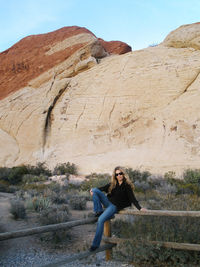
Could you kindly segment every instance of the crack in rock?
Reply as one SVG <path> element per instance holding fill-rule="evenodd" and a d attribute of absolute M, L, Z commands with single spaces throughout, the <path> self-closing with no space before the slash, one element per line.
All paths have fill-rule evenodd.
<path fill-rule="evenodd" d="M 200 73 L 200 71 L 198 71 L 198 72 L 192 80 L 193 81 L 190 81 L 188 85 L 186 87 L 178 96 L 174 97 L 172 101 L 167 104 L 169 105 L 173 102 L 175 101 L 185 93 L 187 92 L 189 87 L 195 82 L 198 77 Z"/>
<path fill-rule="evenodd" d="M 43 133 L 43 154 L 44 152 L 44 151 L 47 140 L 48 137 L 51 129 L 52 113 L 52 112 L 55 107 L 57 102 L 65 91 L 69 85 L 69 81 L 66 86 L 64 88 L 60 89 L 58 93 L 55 97 L 51 105 L 49 106 L 46 117 L 45 122 Z"/>
<path fill-rule="evenodd" d="M 83 109 L 83 110 L 79 116 L 76 122 L 76 124 L 75 128 L 77 129 L 78 125 L 78 123 L 84 112 L 86 107 L 86 102 Z"/>

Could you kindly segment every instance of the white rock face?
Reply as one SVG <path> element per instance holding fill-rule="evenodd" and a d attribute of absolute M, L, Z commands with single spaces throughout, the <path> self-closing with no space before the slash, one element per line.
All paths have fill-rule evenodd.
<path fill-rule="evenodd" d="M 196 49 L 200 49 L 200 34 L 199 36 L 200 28 L 200 23 L 196 23 L 192 24 L 184 25 L 173 31 L 166 37 L 162 44 L 169 47 L 182 48 L 187 48 L 191 47 Z"/>
<path fill-rule="evenodd" d="M 182 48 L 172 47 L 166 39 L 161 45 L 121 55 L 112 56 L 102 59 L 100 64 L 96 64 L 90 69 L 81 73 L 69 79 L 62 64 L 56 68 L 59 74 L 55 76 L 48 82 L 38 82 L 38 88 L 34 80 L 29 87 L 23 88 L 0 102 L 0 152 L 0 165 L 12 166 L 24 163 L 34 164 L 39 161 L 45 161 L 49 167 L 53 168 L 57 163 L 71 162 L 77 164 L 81 173 L 86 174 L 93 172 L 112 172 L 113 168 L 118 165 L 146 170 L 156 173 L 162 173 L 173 170 L 178 173 L 187 168 L 199 168 L 200 156 L 199 148 L 200 138 L 200 50 L 193 46 Z M 172 36 L 183 36 L 178 39 L 184 40 L 193 29 L 197 40 L 200 36 L 200 24 L 194 24 L 177 30 L 177 35 L 173 31 Z"/>

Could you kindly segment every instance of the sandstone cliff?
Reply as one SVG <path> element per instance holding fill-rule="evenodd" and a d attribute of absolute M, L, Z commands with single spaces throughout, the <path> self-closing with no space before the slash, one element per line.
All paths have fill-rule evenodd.
<path fill-rule="evenodd" d="M 79 27 L 72 28 L 75 33 L 65 34 L 66 28 L 59 30 L 59 38 L 53 32 L 46 35 L 27 37 L 8 50 L 0 54 L 1 67 L 0 110 L 0 166 L 10 166 L 45 161 L 50 168 L 59 163 L 69 161 L 77 164 L 83 173 L 111 171 L 117 165 L 129 166 L 162 173 L 169 170 L 181 171 L 187 167 L 198 168 L 200 159 L 199 147 L 200 137 L 200 93 L 199 89 L 200 57 L 199 43 L 200 35 L 200 23 L 189 25 L 185 25 L 170 33 L 160 45 L 133 52 L 125 53 L 131 49 L 124 44 L 115 42 L 112 48 L 87 30 Z M 16 53 L 15 48 L 22 53 Z"/>

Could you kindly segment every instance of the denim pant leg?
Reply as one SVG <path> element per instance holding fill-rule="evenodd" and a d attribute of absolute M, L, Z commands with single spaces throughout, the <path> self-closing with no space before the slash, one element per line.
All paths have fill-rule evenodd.
<path fill-rule="evenodd" d="M 103 210 L 102 203 L 104 207 L 108 207 L 110 203 L 110 202 L 105 194 L 97 188 L 92 188 L 93 196 L 93 202 L 94 208 L 94 212 L 99 212 L 103 211 Z"/>
<path fill-rule="evenodd" d="M 98 219 L 97 225 L 96 232 L 92 245 L 92 246 L 97 247 L 99 247 L 101 242 L 104 228 L 104 222 L 110 219 L 117 211 L 117 207 L 110 202 L 109 202 L 110 204 L 108 206 Z"/>

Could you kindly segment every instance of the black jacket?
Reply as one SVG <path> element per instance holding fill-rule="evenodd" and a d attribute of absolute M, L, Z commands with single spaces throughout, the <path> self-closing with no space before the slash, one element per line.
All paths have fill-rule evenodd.
<path fill-rule="evenodd" d="M 110 202 L 116 206 L 118 211 L 129 206 L 133 203 L 138 210 L 142 209 L 141 208 L 141 207 L 136 199 L 132 189 L 131 186 L 124 181 L 123 181 L 121 185 L 117 182 L 116 187 L 112 189 L 111 193 L 107 195 L 108 198 Z M 109 184 L 99 188 L 98 189 L 107 193 L 110 186 L 110 182 Z"/>

